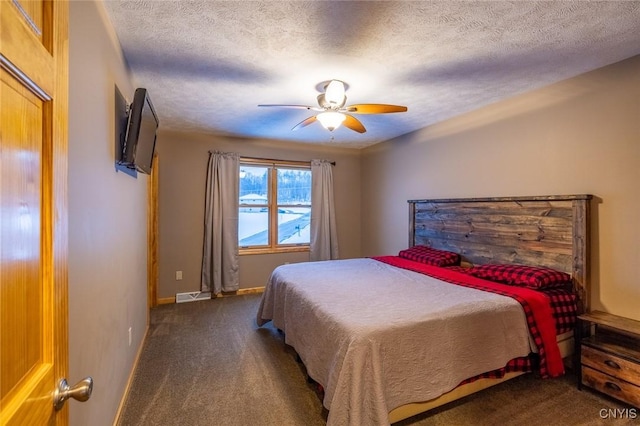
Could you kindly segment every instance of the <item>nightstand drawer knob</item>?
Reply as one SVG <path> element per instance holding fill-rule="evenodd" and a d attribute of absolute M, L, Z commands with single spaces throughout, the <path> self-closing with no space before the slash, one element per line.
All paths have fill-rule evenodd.
<path fill-rule="evenodd" d="M 620 366 L 615 362 L 611 360 L 605 360 L 604 363 L 609 367 L 616 369 L 620 369 Z"/>
<path fill-rule="evenodd" d="M 611 389 L 615 391 L 621 391 L 621 389 L 617 384 L 610 382 L 606 382 L 605 385 L 605 387 Z"/>

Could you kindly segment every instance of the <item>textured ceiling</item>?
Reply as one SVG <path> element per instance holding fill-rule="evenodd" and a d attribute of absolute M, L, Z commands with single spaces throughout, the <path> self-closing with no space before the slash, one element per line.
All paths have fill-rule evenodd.
<path fill-rule="evenodd" d="M 640 2 L 540 1 L 487 2 L 417 1 L 356 2 L 352 1 L 108 1 L 104 3 L 134 77 L 135 85 L 147 88 L 159 116 L 161 129 L 196 131 L 238 136 L 336 145 L 359 148 L 404 134 L 501 100 L 640 54 Z M 407 105 L 408 113 L 357 116 L 368 130 L 363 135 L 342 127 L 330 133 L 317 123 L 292 132 L 292 127 L 315 112 L 295 109 L 259 108 L 257 104 L 299 104 L 316 106 L 317 84 L 332 78 L 348 82 L 347 103 L 379 103 Z"/>

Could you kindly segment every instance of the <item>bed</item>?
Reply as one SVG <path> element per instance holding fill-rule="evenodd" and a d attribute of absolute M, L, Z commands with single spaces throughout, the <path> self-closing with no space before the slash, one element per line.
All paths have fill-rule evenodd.
<path fill-rule="evenodd" d="M 569 328 L 560 329 L 548 297 L 535 290 L 518 288 L 469 275 L 466 270 L 439 267 L 396 256 L 381 256 L 375 258 L 357 259 L 284 265 L 274 270 L 265 289 L 257 316 L 259 326 L 269 321 L 285 333 L 285 342 L 295 349 L 311 377 L 324 388 L 323 404 L 329 411 L 327 423 L 333 425 L 387 424 L 393 423 L 517 376 L 533 369 L 543 376 L 555 377 L 563 373 L 562 357 L 570 355 L 572 321 L 567 321 Z M 574 313 L 582 312 L 588 303 L 589 195 L 425 200 L 409 200 L 409 249 L 424 247 L 460 254 L 464 266 L 488 264 L 545 266 L 567 274 L 577 301 Z"/>

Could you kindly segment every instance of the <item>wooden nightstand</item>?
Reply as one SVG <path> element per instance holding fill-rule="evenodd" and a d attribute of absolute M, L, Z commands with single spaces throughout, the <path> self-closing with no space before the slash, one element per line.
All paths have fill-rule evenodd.
<path fill-rule="evenodd" d="M 640 321 L 635 321 L 599 311 L 580 315 L 576 335 L 576 356 L 578 380 L 578 388 L 584 385 L 632 405 L 640 408 Z M 583 333 L 587 327 L 594 329 L 590 336 L 583 338 Z"/>

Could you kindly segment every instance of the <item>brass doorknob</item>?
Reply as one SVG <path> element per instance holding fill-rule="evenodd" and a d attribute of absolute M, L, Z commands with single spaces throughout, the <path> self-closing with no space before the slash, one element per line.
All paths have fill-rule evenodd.
<path fill-rule="evenodd" d="M 70 398 L 83 402 L 88 400 L 91 396 L 93 385 L 93 379 L 90 377 L 86 377 L 71 388 L 68 384 L 66 378 L 60 380 L 57 387 L 54 392 L 54 398 L 53 402 L 56 410 L 60 410 L 63 406 L 66 400 Z"/>

